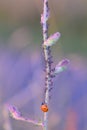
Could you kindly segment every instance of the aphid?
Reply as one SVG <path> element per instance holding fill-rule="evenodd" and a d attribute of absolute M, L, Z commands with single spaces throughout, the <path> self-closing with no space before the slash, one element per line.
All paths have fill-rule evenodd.
<path fill-rule="evenodd" d="M 46 103 L 42 103 L 41 108 L 41 109 L 43 112 L 47 112 L 48 111 L 48 107 Z"/>

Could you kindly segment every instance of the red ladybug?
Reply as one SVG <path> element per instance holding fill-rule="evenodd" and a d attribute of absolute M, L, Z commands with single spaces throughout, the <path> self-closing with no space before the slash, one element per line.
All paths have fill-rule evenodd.
<path fill-rule="evenodd" d="M 48 111 L 48 107 L 46 103 L 43 104 L 42 102 L 41 109 L 43 112 L 47 112 Z"/>

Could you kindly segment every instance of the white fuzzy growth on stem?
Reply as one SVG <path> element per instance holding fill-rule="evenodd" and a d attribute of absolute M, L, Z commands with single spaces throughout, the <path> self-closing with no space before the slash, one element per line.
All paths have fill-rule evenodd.
<path fill-rule="evenodd" d="M 53 45 L 58 41 L 60 37 L 60 33 L 58 32 L 55 33 L 48 38 L 43 44 L 44 47 L 49 47 Z"/>
<path fill-rule="evenodd" d="M 68 59 L 65 59 L 61 61 L 56 65 L 55 69 L 54 74 L 57 74 L 64 71 L 65 70 L 66 70 L 70 62 Z"/>

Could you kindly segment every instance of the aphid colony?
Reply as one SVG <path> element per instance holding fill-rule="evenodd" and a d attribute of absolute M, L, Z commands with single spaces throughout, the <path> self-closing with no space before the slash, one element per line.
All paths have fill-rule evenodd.
<path fill-rule="evenodd" d="M 55 76 L 53 72 L 54 72 L 54 69 L 51 68 L 51 64 L 53 63 L 51 53 L 51 51 L 49 47 L 46 47 L 47 51 L 48 49 L 48 54 L 49 56 L 46 60 L 44 56 L 45 65 L 45 69 L 44 69 L 46 73 L 45 82 L 45 86 L 44 95 L 44 99 L 42 103 L 40 108 L 42 111 L 43 112 L 48 112 L 49 108 L 48 109 L 48 104 L 46 103 L 45 98 L 46 92 L 47 94 L 49 90 L 49 93 L 52 89 L 53 83 L 52 78 L 56 77 Z M 51 88 L 47 88 L 47 85 L 51 86 L 49 87 Z M 47 72 L 48 70 L 48 65 L 49 67 L 49 72 Z M 50 96 L 49 97 L 50 99 Z"/>

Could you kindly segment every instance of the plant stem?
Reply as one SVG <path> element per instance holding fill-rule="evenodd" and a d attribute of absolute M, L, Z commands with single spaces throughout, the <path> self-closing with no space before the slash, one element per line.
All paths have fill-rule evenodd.
<path fill-rule="evenodd" d="M 49 103 L 49 92 L 50 86 L 52 82 L 51 79 L 52 81 L 51 74 L 51 62 L 52 64 L 51 57 L 51 52 L 50 47 L 43 47 L 44 58 L 45 62 L 45 70 L 46 74 L 45 81 L 45 100 L 44 101 L 47 105 L 48 107 Z M 41 17 L 41 21 L 43 30 L 43 45 L 45 41 L 46 41 L 48 37 L 48 25 L 47 21 L 49 16 L 49 13 L 48 0 L 43 0 L 43 7 L 44 5 L 43 9 L 43 13 Z M 44 130 L 48 130 L 48 112 L 44 112 Z"/>

